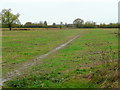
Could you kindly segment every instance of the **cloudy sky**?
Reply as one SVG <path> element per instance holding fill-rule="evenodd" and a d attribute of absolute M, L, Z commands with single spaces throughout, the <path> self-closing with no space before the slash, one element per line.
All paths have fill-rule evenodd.
<path fill-rule="evenodd" d="M 32 22 L 36 22 L 43 21 L 47 20 L 48 24 L 52 24 L 53 22 L 60 23 L 61 21 L 65 23 L 65 22 L 70 23 L 72 23 L 74 19 L 79 18 L 83 19 L 85 21 L 94 21 L 98 23 L 114 23 L 118 22 L 118 1 L 120 0 L 0 0 L 0 11 L 5 8 L 11 8 L 13 13 L 16 14 L 16 13 L 20 13 L 20 20 L 22 24 L 29 21 Z"/>

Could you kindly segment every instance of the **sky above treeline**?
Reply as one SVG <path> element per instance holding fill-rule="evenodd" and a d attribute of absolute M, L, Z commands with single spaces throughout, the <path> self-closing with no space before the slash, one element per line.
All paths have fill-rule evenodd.
<path fill-rule="evenodd" d="M 12 13 L 17 14 L 15 13 L 19 13 L 20 14 L 20 18 L 19 18 L 22 24 L 23 24 L 26 22 L 30 22 L 37 23 L 40 21 L 46 21 L 49 23 L 47 24 L 52 24 L 54 22 L 58 24 L 62 21 L 64 23 L 73 23 L 73 22 L 76 18 L 80 18 L 84 20 L 85 21 L 93 21 L 98 23 L 96 24 L 103 23 L 107 23 L 105 24 L 112 23 L 117 23 L 118 21 L 118 4 L 119 0 L 0 0 L 0 10 L 5 9 L 11 8 L 12 9 Z"/>

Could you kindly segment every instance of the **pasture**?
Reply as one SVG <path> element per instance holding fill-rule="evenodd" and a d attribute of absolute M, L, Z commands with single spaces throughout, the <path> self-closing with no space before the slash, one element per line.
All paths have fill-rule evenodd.
<path fill-rule="evenodd" d="M 45 30 L 13 31 L 6 31 L 8 30 L 3 31 L 2 40 L 2 52 L 3 76 L 7 74 L 7 73 L 18 69 L 22 66 L 24 69 L 23 63 L 27 63 L 32 62 L 32 60 L 40 56 L 45 54 L 60 45 L 70 40 L 77 35 L 80 35 L 80 37 L 76 39 L 69 44 L 63 48 L 49 55 L 45 58 L 40 60 L 37 64 L 30 67 L 22 71 L 22 75 L 16 76 L 10 80 L 6 82 L 5 82 L 3 87 L 18 88 L 108 88 L 112 87 L 113 88 L 117 88 L 118 86 L 118 79 L 117 74 L 118 66 L 117 68 L 118 52 L 118 30 L 116 29 L 102 29 L 96 28 L 98 29 L 75 29 L 49 30 Z"/>

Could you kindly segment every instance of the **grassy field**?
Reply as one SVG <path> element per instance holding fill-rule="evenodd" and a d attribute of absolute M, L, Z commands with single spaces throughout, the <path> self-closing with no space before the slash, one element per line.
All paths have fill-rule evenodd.
<path fill-rule="evenodd" d="M 44 30 L 38 30 L 36 31 L 3 31 L 2 49 L 3 51 L 2 56 L 3 54 L 3 75 L 6 71 L 7 72 L 14 69 L 15 66 L 15 69 L 18 65 L 19 64 L 28 61 L 26 60 L 31 60 L 35 58 L 40 55 L 42 55 L 46 53 L 54 48 L 70 39 L 79 33 L 81 32 L 78 30 L 48 30 L 50 31 Z M 4 68 L 5 66 L 5 70 Z"/>
<path fill-rule="evenodd" d="M 24 72 L 22 76 L 15 77 L 14 79 L 9 81 L 5 83 L 3 87 L 20 88 L 117 88 L 118 86 L 118 76 L 117 72 L 118 68 L 117 66 L 118 52 L 118 37 L 116 33 L 118 32 L 117 29 L 109 30 L 108 28 L 107 30 L 101 29 L 92 29 L 90 30 L 54 30 L 46 31 L 48 30 L 32 31 L 4 31 L 3 34 L 3 73 L 5 73 L 16 68 L 18 64 L 20 64 L 33 59 L 34 58 L 38 56 L 46 53 L 62 43 L 63 43 L 70 39 L 76 35 L 78 34 L 82 34 L 82 36 L 78 38 L 64 48 L 50 55 L 46 58 L 40 61 L 42 63 L 31 67 Z"/>

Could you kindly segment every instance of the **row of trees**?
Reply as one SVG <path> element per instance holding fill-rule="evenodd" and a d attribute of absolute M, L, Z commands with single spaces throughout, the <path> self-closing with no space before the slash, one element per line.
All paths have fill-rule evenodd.
<path fill-rule="evenodd" d="M 27 28 L 61 28 L 65 25 L 61 22 L 60 24 L 53 23 L 52 25 L 48 25 L 47 22 L 48 21 L 43 21 L 45 22 L 41 21 L 38 23 L 27 22 L 23 25 L 22 26 L 22 27 Z"/>
<path fill-rule="evenodd" d="M 106 24 L 102 23 L 104 24 L 97 25 L 96 22 L 90 21 L 83 22 L 85 21 L 79 18 L 78 18 L 74 20 L 73 23 L 74 24 L 69 24 L 61 22 L 60 23 L 60 24 L 53 23 L 52 25 L 48 25 L 47 22 L 47 21 L 42 22 L 41 20 L 39 23 L 26 22 L 23 26 L 22 24 L 21 27 L 26 28 L 118 28 L 118 23 L 114 23 Z M 16 27 L 18 27 L 17 24 Z"/>
<path fill-rule="evenodd" d="M 5 28 L 9 28 L 11 30 L 13 28 L 117 28 L 119 27 L 118 23 L 103 24 L 97 25 L 96 22 L 91 21 L 83 22 L 85 21 L 79 18 L 75 19 L 73 22 L 73 24 L 66 24 L 68 23 L 63 24 L 63 22 L 60 22 L 60 24 L 53 23 L 52 25 L 48 25 L 47 22 L 47 21 L 42 22 L 41 20 L 39 23 L 26 22 L 24 25 L 21 24 L 18 18 L 19 18 L 20 14 L 16 13 L 18 14 L 15 14 L 11 13 L 11 9 L 3 9 L 1 13 L 0 14 L 0 22 L 2 26 L 0 26 L 1 27 Z"/>

